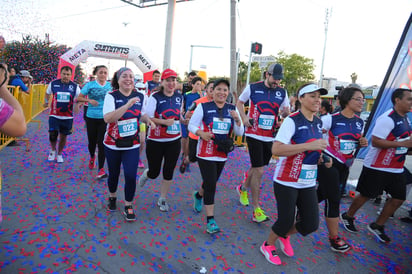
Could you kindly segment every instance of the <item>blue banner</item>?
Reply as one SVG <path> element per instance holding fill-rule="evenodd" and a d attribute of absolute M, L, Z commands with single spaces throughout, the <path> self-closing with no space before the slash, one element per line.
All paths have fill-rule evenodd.
<path fill-rule="evenodd" d="M 411 15 L 405 27 L 397 48 L 393 57 L 390 65 L 373 106 L 364 131 L 370 147 L 371 143 L 371 134 L 377 118 L 387 110 L 393 107 L 391 100 L 391 96 L 394 90 L 398 88 L 403 88 L 412 89 L 412 65 L 411 61 L 412 55 L 412 15 Z M 368 149 L 369 148 L 362 148 L 357 155 L 357 158 L 364 158 Z"/>

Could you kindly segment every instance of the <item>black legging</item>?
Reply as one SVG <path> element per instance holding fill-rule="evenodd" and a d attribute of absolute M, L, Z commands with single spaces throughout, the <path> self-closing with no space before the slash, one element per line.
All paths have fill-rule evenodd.
<path fill-rule="evenodd" d="M 210 205 L 214 204 L 214 200 L 216 189 L 216 185 L 218 180 L 225 165 L 225 161 L 211 161 L 198 158 L 198 162 L 201 174 L 203 180 L 202 187 L 204 189 L 204 193 L 203 197 L 205 205 Z"/>
<path fill-rule="evenodd" d="M 318 202 L 325 201 L 324 215 L 329 218 L 335 218 L 339 216 L 340 198 L 341 200 L 340 182 L 341 172 L 346 173 L 344 169 L 348 169 L 345 165 L 338 162 L 334 159 L 332 167 L 328 168 L 322 164 L 318 166 L 318 171 L 317 178 L 319 185 L 317 190 Z"/>
<path fill-rule="evenodd" d="M 86 123 L 88 139 L 88 148 L 90 155 L 90 157 L 94 157 L 96 149 L 96 144 L 98 147 L 98 163 L 99 169 L 103 168 L 104 167 L 105 159 L 105 155 L 104 151 L 105 151 L 103 143 L 103 139 L 105 134 L 106 128 L 106 124 L 103 119 L 97 119 L 86 117 Z"/>
<path fill-rule="evenodd" d="M 148 178 L 153 179 L 157 178 L 160 174 L 162 161 L 163 161 L 163 178 L 166 180 L 172 180 L 175 167 L 179 157 L 181 149 L 181 142 L 180 138 L 173 141 L 163 142 L 159 142 L 151 140 L 147 140 L 146 145 L 146 157 L 148 162 L 148 166 L 149 170 L 147 174 Z"/>
<path fill-rule="evenodd" d="M 319 223 L 319 210 L 316 193 L 316 187 L 312 187 L 300 189 L 282 185 L 274 181 L 274 191 L 277 203 L 278 218 L 272 227 L 272 231 L 281 237 L 286 238 L 286 235 L 296 221 L 296 229 L 301 235 L 305 236 L 317 230 Z M 298 210 L 296 218 L 295 216 L 295 210 L 296 206 Z"/>

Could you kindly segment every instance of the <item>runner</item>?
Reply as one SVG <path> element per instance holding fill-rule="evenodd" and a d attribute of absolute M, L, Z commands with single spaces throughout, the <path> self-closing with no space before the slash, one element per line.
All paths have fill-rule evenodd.
<path fill-rule="evenodd" d="M 340 186 L 347 181 L 349 174 L 349 169 L 353 163 L 355 150 L 359 147 L 366 147 L 368 143 L 366 138 L 362 137 L 364 125 L 363 120 L 354 113 L 361 111 L 364 103 L 364 93 L 358 88 L 346 88 L 341 91 L 339 98 L 342 111 L 329 115 L 320 116 L 323 123 L 323 131 L 328 141 L 328 146 L 325 152 L 332 157 L 333 165 L 329 168 L 325 165 L 318 166 L 318 175 L 317 179 L 319 184 L 317 192 L 319 202 L 325 201 L 324 206 L 325 206 L 324 213 L 329 235 L 329 241 L 331 245 L 331 249 L 336 252 L 347 252 L 351 246 L 338 236 L 339 218 L 339 211 L 341 195 L 341 191 Z"/>
<path fill-rule="evenodd" d="M 112 89 L 110 82 L 107 81 L 108 71 L 107 67 L 103 65 L 94 67 L 93 74 L 97 76 L 97 80 L 89 82 L 83 87 L 77 101 L 88 103 L 87 111 L 85 120 L 86 124 L 88 140 L 88 148 L 90 156 L 89 165 L 88 164 L 89 169 L 93 169 L 96 167 L 95 163 L 96 157 L 95 153 L 97 144 L 98 148 L 98 172 L 97 177 L 98 179 L 106 177 L 107 175 L 104 169 L 105 158 L 103 140 L 106 129 L 106 124 L 103 118 L 103 105 L 106 94 Z"/>
<path fill-rule="evenodd" d="M 207 222 L 207 232 L 211 234 L 221 231 L 214 218 L 214 200 L 216 189 L 216 184 L 221 174 L 227 159 L 227 155 L 233 148 L 233 141 L 230 136 L 232 132 L 239 136 L 243 135 L 244 129 L 239 114 L 234 105 L 226 103 L 229 92 L 229 82 L 224 79 L 219 79 L 214 82 L 214 88 L 213 101 L 198 105 L 189 123 L 189 131 L 200 137 L 197 149 L 197 157 L 203 181 L 201 188 L 193 193 L 194 207 L 195 212 L 200 212 L 202 209 L 202 200 L 203 198 L 206 210 Z"/>
<path fill-rule="evenodd" d="M 124 67 L 116 72 L 112 79 L 112 85 L 113 91 L 107 94 L 104 100 L 103 110 L 104 120 L 108 124 L 106 133 L 104 137 L 105 153 L 107 160 L 109 172 L 108 181 L 109 194 L 108 205 L 108 211 L 116 211 L 117 191 L 121 165 L 122 165 L 125 179 L 124 195 L 125 199 L 125 204 L 124 213 L 126 221 L 135 221 L 136 217 L 132 205 L 135 194 L 136 186 L 136 179 L 139 156 L 139 128 L 140 120 L 150 122 L 147 116 L 142 114 L 144 111 L 144 97 L 142 93 L 137 92 L 134 86 L 134 74 L 131 69 Z"/>
<path fill-rule="evenodd" d="M 279 111 L 284 118 L 289 114 L 289 101 L 287 91 L 279 85 L 280 80 L 283 79 L 283 67 L 279 64 L 272 64 L 266 73 L 266 79 L 262 82 L 258 82 L 247 86 L 239 97 L 237 104 L 243 123 L 246 128 L 246 137 L 251 165 L 249 171 L 245 173 L 243 182 L 236 187 L 237 192 L 239 195 L 240 203 L 245 206 L 249 206 L 247 188 L 251 187 L 253 212 L 252 220 L 259 223 L 269 220 L 265 213 L 259 204 L 260 189 L 264 168 L 269 162 L 272 156 L 272 148 Z M 244 104 L 249 100 L 249 111 L 247 116 L 244 109 Z"/>
<path fill-rule="evenodd" d="M 154 179 L 158 177 L 160 173 L 163 160 L 163 178 L 160 189 L 160 196 L 157 203 L 161 211 L 167 212 L 169 208 L 166 198 L 171 185 L 173 181 L 173 175 L 180 152 L 181 148 L 181 133 L 180 126 L 182 103 L 182 95 L 176 90 L 177 82 L 177 73 L 169 68 L 162 72 L 160 90 L 149 97 L 147 108 L 147 114 L 155 125 L 149 127 L 148 136 L 146 146 L 146 155 L 148 163 L 148 168 L 144 170 L 143 174 L 139 179 L 139 184 L 142 188 L 148 179 Z"/>
<path fill-rule="evenodd" d="M 183 153 L 182 162 L 179 168 L 180 172 L 183 173 L 188 169 L 189 172 L 189 166 L 190 163 L 189 158 L 189 146 L 188 131 L 187 126 L 189 121 L 189 117 L 185 117 L 188 110 L 194 101 L 202 97 L 202 78 L 198 77 L 193 78 L 191 83 L 192 87 L 192 90 L 187 92 L 183 94 L 183 102 L 184 108 L 183 106 L 184 111 L 183 116 L 185 118 L 182 124 L 181 130 L 182 132 L 182 137 L 181 141 L 183 149 Z"/>
<path fill-rule="evenodd" d="M 412 90 L 408 89 L 398 88 L 392 92 L 391 100 L 393 104 L 393 108 L 387 111 L 377 118 L 375 125 L 372 131 L 372 145 L 369 149 L 364 159 L 363 166 L 356 189 L 360 193 L 354 199 L 347 212 L 340 215 L 340 217 L 346 230 L 355 233 L 359 231 L 354 224 L 356 212 L 370 199 L 374 199 L 378 195 L 384 190 L 391 195 L 391 199 L 385 203 L 383 210 L 379 215 L 376 221 L 371 223 L 367 226 L 368 230 L 374 234 L 380 242 L 387 243 L 391 241 L 390 237 L 385 234 L 384 225 L 388 219 L 402 204 L 406 198 L 406 178 L 404 174 L 404 165 L 406 157 L 412 145 L 411 135 L 412 131 L 407 114 L 411 111 L 412 105 Z"/>
<path fill-rule="evenodd" d="M 46 101 L 43 106 L 48 107 L 51 100 L 49 118 L 49 137 L 51 149 L 48 156 L 48 160 L 51 161 L 57 160 L 58 163 L 64 163 L 63 154 L 63 150 L 66 144 L 67 136 L 72 134 L 73 120 L 73 110 L 75 100 L 80 93 L 80 89 L 78 85 L 70 80 L 73 72 L 71 67 L 67 66 L 63 66 L 60 71 L 61 79 L 56 79 L 49 84 L 46 93 Z M 56 156 L 56 149 L 57 139 L 59 139 L 57 154 Z"/>
<path fill-rule="evenodd" d="M 272 153 L 280 157 L 276 165 L 274 176 L 274 191 L 277 203 L 278 220 L 272 226 L 268 239 L 261 245 L 260 250 L 265 257 L 270 263 L 278 265 L 282 263 L 276 251 L 275 242 L 279 239 L 282 252 L 287 256 L 293 256 L 294 252 L 290 242 L 290 236 L 298 232 L 305 236 L 317 230 L 319 223 L 319 211 L 316 193 L 316 181 L 317 165 L 321 155 L 321 151 L 327 147 L 327 141 L 322 138 L 322 121 L 314 114 L 319 111 L 321 102 L 320 95 L 326 95 L 328 91 L 313 84 L 306 84 L 298 89 L 298 97 L 301 104 L 300 110 L 293 113 L 283 120 L 273 145 Z"/>

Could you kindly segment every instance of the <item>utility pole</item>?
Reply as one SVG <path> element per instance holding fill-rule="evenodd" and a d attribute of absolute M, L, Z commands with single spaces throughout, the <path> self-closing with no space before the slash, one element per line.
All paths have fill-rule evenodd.
<path fill-rule="evenodd" d="M 172 41 L 173 27 L 174 17 L 174 13 L 176 2 L 176 0 L 168 0 L 168 9 L 167 16 L 166 33 L 165 40 L 164 55 L 163 66 L 163 70 L 170 68 L 171 64 L 171 55 Z"/>
<path fill-rule="evenodd" d="M 237 64 L 236 37 L 236 4 L 237 0 L 231 0 L 230 15 L 231 20 L 230 21 L 230 76 L 230 92 L 233 97 L 232 102 L 236 104 L 237 98 L 237 94 L 235 94 L 237 91 L 236 79 L 237 79 Z"/>
<path fill-rule="evenodd" d="M 325 37 L 324 42 L 323 53 L 321 67 L 320 75 L 319 86 L 322 87 L 323 87 L 323 71 L 326 48 L 327 38 L 328 29 L 329 17 L 331 16 L 332 10 L 331 11 L 330 15 L 329 13 L 329 9 L 326 9 L 325 21 L 324 26 L 325 24 Z"/>

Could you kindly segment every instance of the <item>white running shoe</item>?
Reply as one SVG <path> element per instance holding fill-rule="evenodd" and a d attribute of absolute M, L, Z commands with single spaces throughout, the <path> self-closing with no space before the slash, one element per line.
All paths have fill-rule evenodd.
<path fill-rule="evenodd" d="M 50 151 L 48 157 L 48 161 L 54 161 L 56 157 L 56 151 Z"/>
<path fill-rule="evenodd" d="M 63 163 L 64 161 L 63 157 L 61 156 L 63 155 L 57 155 L 56 160 L 57 158 L 57 163 Z"/>

